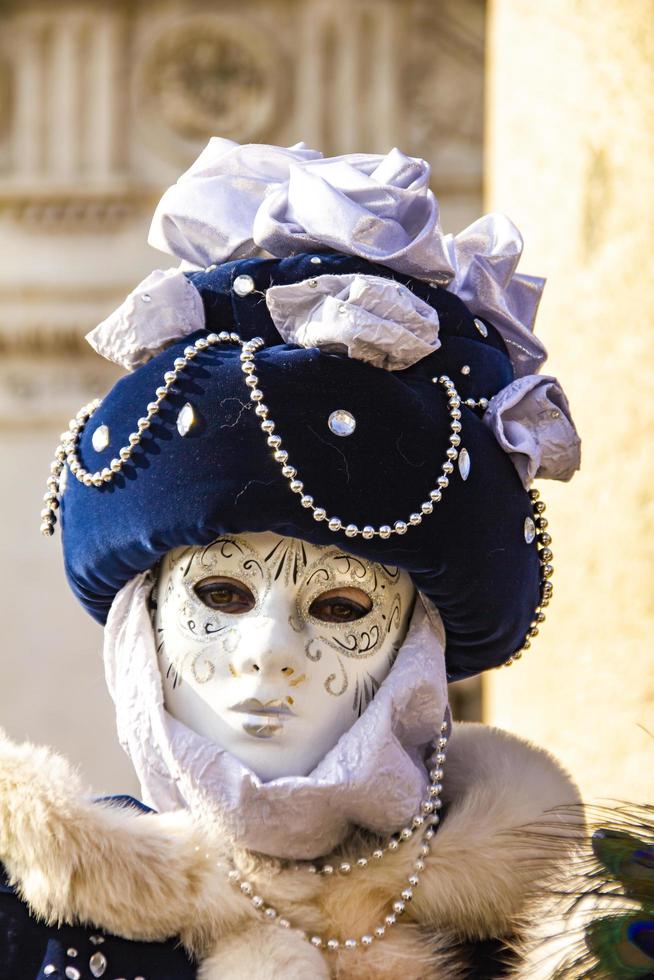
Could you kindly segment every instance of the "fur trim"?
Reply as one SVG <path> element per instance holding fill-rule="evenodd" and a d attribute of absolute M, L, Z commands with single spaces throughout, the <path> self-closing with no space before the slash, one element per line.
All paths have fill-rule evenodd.
<path fill-rule="evenodd" d="M 191 952 L 203 959 L 200 980 L 247 976 L 251 979 L 324 977 L 422 980 L 458 977 L 460 964 L 453 950 L 461 941 L 512 936 L 532 895 L 568 851 L 564 833 L 557 847 L 539 841 L 538 825 L 559 819 L 548 812 L 554 807 L 579 802 L 576 787 L 549 754 L 506 733 L 480 725 L 456 725 L 450 742 L 444 792 L 445 815 L 420 885 L 406 915 L 379 946 L 325 957 L 292 932 L 264 924 L 250 902 L 226 880 L 225 870 L 231 859 L 270 903 L 304 931 L 343 938 L 365 934 L 381 921 L 411 872 L 419 843 L 411 841 L 362 873 L 328 878 L 311 875 L 307 869 L 246 852 L 233 852 L 211 813 L 194 819 L 188 811 L 151 815 L 83 800 L 78 778 L 65 761 L 47 750 L 0 740 L 0 856 L 14 884 L 35 913 L 51 922 L 87 922 L 128 939 L 161 940 L 177 935 Z M 375 846 L 361 834 L 354 832 L 332 860 L 352 859 Z M 516 835 L 515 831 L 528 826 L 530 833 Z"/>

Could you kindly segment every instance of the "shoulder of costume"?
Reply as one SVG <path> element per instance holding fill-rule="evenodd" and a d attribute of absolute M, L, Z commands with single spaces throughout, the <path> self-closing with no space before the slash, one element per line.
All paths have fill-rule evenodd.
<path fill-rule="evenodd" d="M 510 938 L 520 930 L 532 904 L 554 872 L 566 862 L 585 835 L 584 811 L 579 791 L 571 778 L 550 753 L 517 736 L 497 728 L 475 723 L 456 723 L 448 746 L 447 775 L 442 796 L 445 813 L 432 847 L 429 864 L 412 905 L 421 923 L 436 923 L 466 940 Z"/>
<path fill-rule="evenodd" d="M 576 805 L 581 802 L 580 793 L 571 776 L 551 753 L 527 739 L 497 727 L 479 723 L 459 722 L 454 724 L 448 751 L 447 787 L 445 792 L 450 807 L 454 807 L 481 793 L 491 793 L 497 798 L 504 796 L 510 803 L 510 812 L 505 816 L 513 823 L 536 819 L 555 807 Z"/>

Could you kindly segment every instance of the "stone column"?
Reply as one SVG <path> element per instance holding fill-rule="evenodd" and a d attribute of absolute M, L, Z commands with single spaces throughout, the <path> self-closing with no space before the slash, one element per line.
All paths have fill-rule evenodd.
<path fill-rule="evenodd" d="M 590 797 L 612 796 L 654 802 L 654 374 L 654 4 L 649 0 L 620 4 L 559 0 L 540 5 L 527 0 L 491 0 L 489 23 L 487 165 L 487 207 L 509 213 L 525 236 L 524 271 L 549 277 L 537 327 L 550 352 L 550 365 L 567 390 L 584 445 L 582 470 L 570 486 L 541 484 L 553 536 L 555 594 L 543 630 L 522 662 L 492 675 L 486 685 L 486 719 L 529 737 L 558 754 Z"/>

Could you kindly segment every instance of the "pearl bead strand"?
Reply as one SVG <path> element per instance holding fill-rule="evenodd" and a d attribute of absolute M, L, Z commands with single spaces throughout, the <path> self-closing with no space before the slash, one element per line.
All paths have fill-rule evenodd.
<path fill-rule="evenodd" d="M 306 941 L 317 948 L 329 952 L 336 952 L 342 949 L 348 951 L 370 946 L 376 941 L 383 939 L 405 911 L 420 883 L 420 876 L 425 869 L 436 827 L 440 820 L 439 814 L 432 812 L 436 808 L 433 803 L 434 799 L 438 800 L 442 791 L 443 770 L 448 739 L 448 722 L 441 724 L 441 733 L 436 745 L 436 753 L 432 760 L 436 765 L 430 772 L 430 786 L 427 798 L 421 805 L 420 811 L 413 820 L 420 818 L 420 823 L 415 827 L 424 827 L 418 854 L 405 886 L 391 905 L 391 909 L 380 924 L 358 938 L 339 939 L 307 934 L 304 930 L 293 926 L 289 919 L 280 915 L 277 909 L 258 894 L 254 882 L 243 880 L 239 870 L 231 869 L 227 874 L 228 880 L 248 898 L 255 909 L 266 919 L 284 929 L 293 929 Z M 405 828 L 397 838 L 391 838 L 387 847 L 395 851 L 401 842 L 413 837 L 413 829 Z M 340 863 L 338 870 L 348 874 L 354 867 L 366 868 L 369 858 L 361 858 L 351 863 Z M 308 870 L 316 873 L 315 865 L 308 865 Z M 325 865 L 319 873 L 326 873 L 324 869 L 333 866 Z M 396 848 L 389 847 L 392 841 L 396 843 Z M 426 802 L 432 807 L 425 811 Z M 382 854 L 381 850 L 372 854 Z"/>

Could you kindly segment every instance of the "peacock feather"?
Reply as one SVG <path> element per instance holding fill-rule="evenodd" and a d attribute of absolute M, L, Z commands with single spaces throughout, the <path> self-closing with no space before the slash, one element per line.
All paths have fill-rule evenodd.
<path fill-rule="evenodd" d="M 556 964 L 547 975 L 556 980 L 654 980 L 654 806 L 619 803 L 611 806 L 567 808 L 567 816 L 559 810 L 550 835 L 539 830 L 539 842 L 549 839 L 559 850 L 563 839 L 573 841 L 568 862 L 552 881 L 548 890 L 535 905 L 542 933 L 536 943 L 545 963 L 550 955 Z M 538 957 L 532 956 L 532 962 L 539 962 Z"/>

